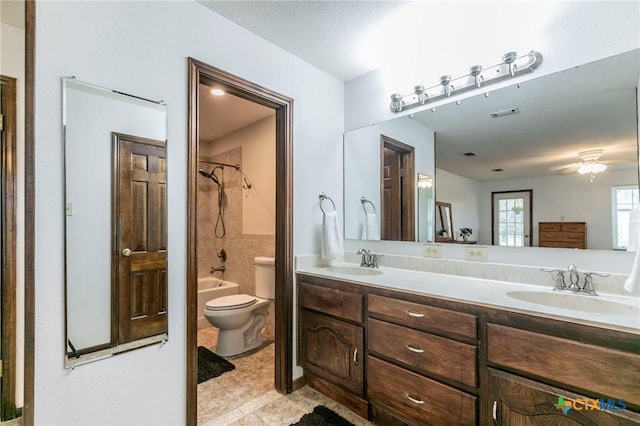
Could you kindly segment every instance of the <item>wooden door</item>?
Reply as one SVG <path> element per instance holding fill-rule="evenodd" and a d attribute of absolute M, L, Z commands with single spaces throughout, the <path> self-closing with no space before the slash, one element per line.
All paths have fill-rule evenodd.
<path fill-rule="evenodd" d="M 0 419 L 5 420 L 14 418 L 17 414 L 15 400 L 16 380 L 17 328 L 17 308 L 16 299 L 17 295 L 16 278 L 17 268 L 16 264 L 17 224 L 16 155 L 17 143 L 17 108 L 16 104 L 17 80 L 10 77 L 0 76 L 0 187 L 1 191 L 0 202 L 0 234 L 1 246 L 0 263 L 2 267 L 0 274 L 0 316 L 1 320 L 0 353 Z"/>
<path fill-rule="evenodd" d="M 620 404 L 620 400 L 596 399 L 589 398 L 531 380 L 489 368 L 487 374 L 488 378 L 487 385 L 487 418 L 484 424 L 530 426 L 541 425 L 574 426 L 583 425 L 596 426 L 640 424 L 640 415 L 623 409 Z"/>
<path fill-rule="evenodd" d="M 416 177 L 415 172 L 414 147 L 395 140 L 381 134 L 381 225 L 381 240 L 416 241 L 415 228 L 415 182 Z"/>
<path fill-rule="evenodd" d="M 115 212 L 113 216 L 115 234 L 113 260 L 116 286 L 112 292 L 114 298 L 112 320 L 112 338 L 117 337 L 118 344 L 168 332 L 167 309 L 167 238 L 166 168 L 166 142 L 113 133 L 114 155 L 114 199 Z"/>
<path fill-rule="evenodd" d="M 300 356 L 301 366 L 309 371 L 358 395 L 363 395 L 363 380 L 364 376 L 363 363 L 363 328 L 346 322 L 337 320 L 330 317 L 313 313 L 303 309 L 300 313 Z"/>

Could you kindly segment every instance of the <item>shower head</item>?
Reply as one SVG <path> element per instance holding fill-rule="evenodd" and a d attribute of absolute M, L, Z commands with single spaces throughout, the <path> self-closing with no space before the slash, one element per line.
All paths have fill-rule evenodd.
<path fill-rule="evenodd" d="M 198 170 L 201 175 L 210 179 L 216 184 L 220 187 L 220 183 L 218 177 L 215 175 L 214 170 L 215 172 L 215 168 L 208 173 L 206 172 L 202 169 Z"/>

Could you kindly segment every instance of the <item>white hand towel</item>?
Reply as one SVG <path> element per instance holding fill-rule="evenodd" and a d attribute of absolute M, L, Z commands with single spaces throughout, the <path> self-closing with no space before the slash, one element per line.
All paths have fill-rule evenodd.
<path fill-rule="evenodd" d="M 627 247 L 627 251 L 639 251 L 640 239 L 640 207 L 639 207 L 630 212 L 629 221 L 629 239 Z"/>
<path fill-rule="evenodd" d="M 379 228 L 377 216 L 375 213 L 371 213 L 367 212 L 365 215 L 365 225 L 364 225 L 366 236 L 364 239 L 369 240 L 380 240 Z"/>
<path fill-rule="evenodd" d="M 321 249 L 321 257 L 325 259 L 332 259 L 336 257 L 344 255 L 343 241 L 337 214 L 336 210 L 323 214 L 323 225 Z"/>
<path fill-rule="evenodd" d="M 640 294 L 640 250 L 637 251 L 631 273 L 629 277 L 625 283 L 624 288 L 627 292 L 635 294 Z"/>

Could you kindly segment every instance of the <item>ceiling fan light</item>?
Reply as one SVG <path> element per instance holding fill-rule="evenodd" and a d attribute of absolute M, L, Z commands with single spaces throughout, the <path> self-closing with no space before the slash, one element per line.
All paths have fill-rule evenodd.
<path fill-rule="evenodd" d="M 580 166 L 577 172 L 580 174 L 598 173 L 602 172 L 608 168 L 605 164 L 598 162 L 594 162 L 592 163 L 586 163 Z"/>

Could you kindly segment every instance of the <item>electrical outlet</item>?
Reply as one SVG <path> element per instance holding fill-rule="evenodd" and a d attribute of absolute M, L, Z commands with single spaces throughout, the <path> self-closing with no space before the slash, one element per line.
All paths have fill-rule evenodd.
<path fill-rule="evenodd" d="M 465 246 L 465 259 L 473 261 L 487 261 L 487 248 L 480 246 Z"/>
<path fill-rule="evenodd" d="M 424 245 L 423 246 L 423 255 L 424 257 L 435 258 L 440 258 L 441 256 L 441 245 L 437 244 L 426 244 Z"/>

